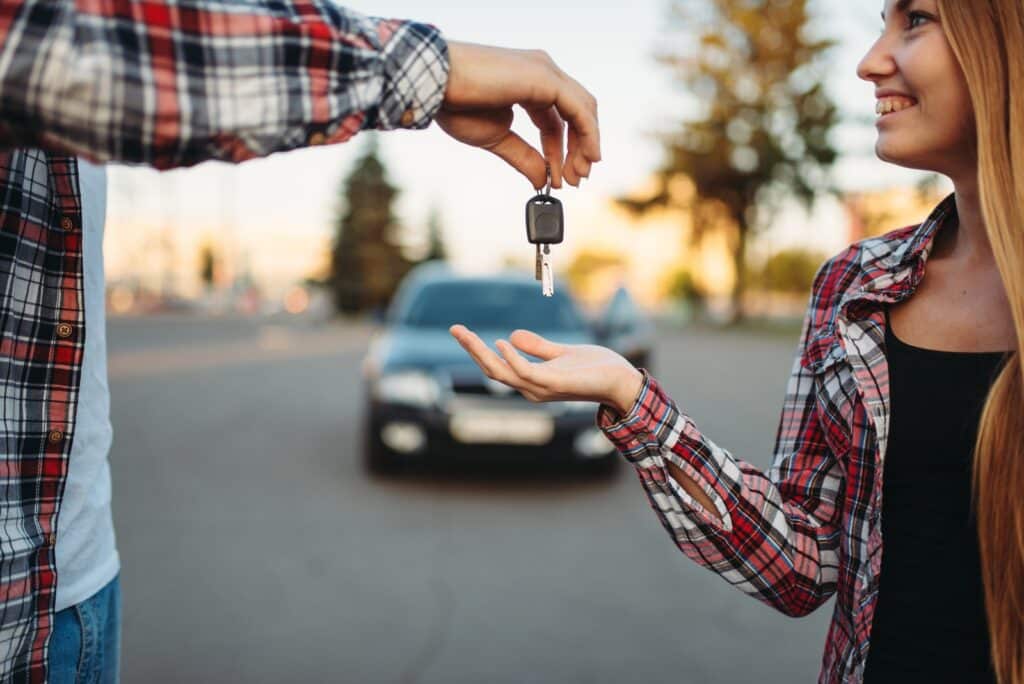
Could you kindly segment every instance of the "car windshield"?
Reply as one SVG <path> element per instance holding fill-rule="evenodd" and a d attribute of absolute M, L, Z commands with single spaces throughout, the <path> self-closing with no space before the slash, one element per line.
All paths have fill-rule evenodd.
<path fill-rule="evenodd" d="M 473 281 L 433 283 L 423 287 L 399 316 L 400 324 L 421 328 L 446 328 L 459 322 L 472 329 L 489 330 L 508 330 L 521 329 L 566 332 L 578 332 L 585 329 L 586 324 L 569 296 L 559 292 L 550 298 L 540 295 L 540 288 L 529 283 L 497 283 Z"/>

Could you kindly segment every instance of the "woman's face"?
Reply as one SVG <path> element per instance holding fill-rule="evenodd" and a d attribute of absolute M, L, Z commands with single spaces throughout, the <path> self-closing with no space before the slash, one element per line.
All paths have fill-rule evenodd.
<path fill-rule="evenodd" d="M 965 79 L 940 23 L 936 0 L 886 0 L 883 11 L 884 31 L 858 65 L 858 76 L 876 85 L 877 138 L 876 153 L 880 159 L 905 167 L 930 170 L 952 176 L 975 169 L 975 127 L 972 108 Z"/>

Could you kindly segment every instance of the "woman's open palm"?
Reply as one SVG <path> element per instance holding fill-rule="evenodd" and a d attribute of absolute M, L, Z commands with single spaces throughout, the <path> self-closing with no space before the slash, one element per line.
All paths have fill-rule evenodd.
<path fill-rule="evenodd" d="M 565 345 L 554 343 L 530 331 L 518 330 L 510 335 L 509 341 L 499 340 L 495 342 L 500 354 L 493 351 L 474 333 L 464 326 L 456 325 L 449 330 L 487 376 L 516 389 L 531 401 L 540 402 L 559 401 L 590 401 L 607 404 L 623 412 L 629 409 L 643 382 L 641 373 L 624 358 L 611 350 L 597 345 Z M 538 358 L 541 362 L 530 362 L 523 354 Z"/>

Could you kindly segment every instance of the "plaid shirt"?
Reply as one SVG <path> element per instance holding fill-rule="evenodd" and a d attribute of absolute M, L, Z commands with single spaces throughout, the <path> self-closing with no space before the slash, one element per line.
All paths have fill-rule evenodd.
<path fill-rule="evenodd" d="M 876 606 L 882 549 L 880 515 L 882 496 L 881 467 L 886 451 L 889 416 L 889 380 L 884 347 L 885 306 L 911 297 L 922 278 L 935 234 L 948 222 L 956 222 L 955 197 L 949 196 L 923 224 L 857 243 L 825 264 L 816 277 L 798 351 L 785 396 L 773 462 L 767 474 L 709 440 L 646 372 L 644 386 L 631 412 L 625 418 L 602 406 L 597 420 L 614 444 L 635 466 L 650 502 L 661 522 L 684 554 L 743 591 L 790 616 L 808 615 L 835 594 L 837 599 L 827 638 L 819 681 L 824 684 L 861 682 L 868 650 L 872 619 Z M 717 509 L 712 516 L 667 474 L 666 462 L 672 462 L 699 484 Z"/>
<path fill-rule="evenodd" d="M 82 227 L 76 156 L 151 164 L 159 168 L 186 166 L 213 158 L 236 162 L 302 146 L 345 141 L 362 129 L 425 128 L 442 102 L 448 74 L 447 47 L 435 28 L 423 24 L 367 18 L 338 7 L 329 0 L 1 0 L 0 7 L 0 391 L 3 395 L 0 469 L 0 682 L 44 682 L 56 587 L 55 536 L 73 438 L 84 345 Z"/>

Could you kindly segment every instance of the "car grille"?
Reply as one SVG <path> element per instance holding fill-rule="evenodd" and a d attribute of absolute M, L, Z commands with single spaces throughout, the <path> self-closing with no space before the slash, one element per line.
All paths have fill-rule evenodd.
<path fill-rule="evenodd" d="M 452 386 L 452 391 L 457 394 L 476 395 L 492 396 L 492 393 L 482 382 L 469 380 L 459 380 L 453 379 Z"/>
<path fill-rule="evenodd" d="M 519 393 L 499 383 L 490 380 L 475 370 L 453 370 L 449 373 L 452 393 L 457 396 L 487 397 L 496 400 L 525 401 Z"/>

